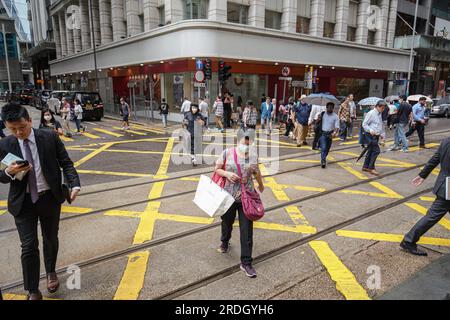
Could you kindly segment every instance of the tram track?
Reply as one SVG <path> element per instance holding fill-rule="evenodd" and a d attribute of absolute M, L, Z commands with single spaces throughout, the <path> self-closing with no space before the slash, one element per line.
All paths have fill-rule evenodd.
<path fill-rule="evenodd" d="M 362 220 L 366 219 L 432 191 L 432 188 L 428 188 L 397 200 L 368 211 L 355 217 L 336 224 L 321 231 L 262 254 L 254 258 L 254 263 L 257 264 L 284 253 L 308 242 L 329 234 L 337 230 Z M 185 238 L 191 236 L 219 227 L 222 223 L 219 221 L 212 224 L 194 228 L 162 238 L 156 239 L 137 245 L 132 246 L 99 256 L 75 263 L 80 268 L 85 268 L 110 261 L 120 257 Z M 425 165 L 424 163 L 411 167 L 392 171 L 382 175 L 365 180 L 361 180 L 318 193 L 302 197 L 274 205 L 265 209 L 267 213 L 273 211 L 292 205 L 298 204 L 302 202 L 318 198 L 344 190 L 400 174 L 413 170 Z M 209 276 L 157 297 L 156 299 L 173 299 L 180 296 L 219 280 L 238 271 L 240 265 L 234 265 Z M 23 281 L 16 281 L 8 284 L 2 285 L 2 289 L 9 290 L 18 288 L 23 285 Z M 59 274 L 65 274 L 68 266 L 59 268 L 56 272 Z M 40 279 L 45 279 L 46 275 L 42 274 Z"/>
<path fill-rule="evenodd" d="M 184 196 L 195 193 L 197 189 L 192 189 L 185 191 L 148 199 L 150 198 L 146 197 L 146 199 L 113 206 L 99 209 L 88 212 L 89 213 L 78 214 L 62 217 L 59 221 L 66 221 L 96 215 L 109 211 L 122 209 L 126 207 L 144 204 L 155 201 L 160 201 Z M 263 176 L 263 178 L 269 178 L 291 173 L 308 170 L 309 169 L 320 167 L 320 163 L 298 168 L 295 168 L 278 172 L 270 175 Z M 356 155 L 345 159 L 329 161 L 327 165 L 343 163 L 357 159 Z M 0 236 L 18 230 L 15 228 L 7 228 L 9 229 L 0 230 Z M 307 155 L 290 157 L 282 160 L 296 159 L 314 155 L 318 153 L 312 153 Z M 149 184 L 181 179 L 179 177 L 178 178 L 164 179 L 153 181 Z M 357 146 L 347 147 L 338 149 L 332 151 L 335 152 L 356 148 L 360 149 L 359 145 Z M 207 172 L 195 173 L 185 176 L 186 177 L 198 176 L 200 174 L 205 174 L 212 173 L 213 169 Z M 408 168 L 413 169 L 419 168 L 425 164 L 423 164 Z M 436 132 L 430 134 L 440 134 L 443 132 Z M 142 186 L 142 184 L 137 184 L 136 186 Z M 381 154 L 388 152 L 384 151 Z M 449 131 L 447 129 L 444 133 Z M 435 140 L 430 142 L 436 142 Z M 150 183 L 145 183 L 146 185 Z M 261 164 L 267 163 L 265 162 Z"/>

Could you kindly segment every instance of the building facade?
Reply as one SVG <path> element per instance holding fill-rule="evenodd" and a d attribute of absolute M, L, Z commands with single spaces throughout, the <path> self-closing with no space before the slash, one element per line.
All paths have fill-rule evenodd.
<path fill-rule="evenodd" d="M 224 88 L 243 100 L 251 99 L 259 102 L 262 94 L 284 100 L 291 96 L 314 91 L 345 95 L 353 91 L 359 99 L 371 95 L 383 96 L 388 93 L 388 81 L 408 71 L 409 56 L 407 52 L 393 48 L 398 4 L 397 0 L 207 0 L 53 0 L 50 9 L 57 59 L 50 63 L 54 89 L 72 89 L 99 90 L 106 105 L 112 107 L 119 96 L 131 96 L 137 110 L 146 115 L 151 101 L 166 98 L 171 108 L 181 105 L 183 97 L 194 99 L 199 96 L 206 96 L 213 100 L 220 90 L 218 80 L 218 61 L 223 60 L 232 67 L 232 75 Z M 213 62 L 213 78 L 204 84 L 196 84 L 194 80 L 198 60 L 208 58 Z"/>

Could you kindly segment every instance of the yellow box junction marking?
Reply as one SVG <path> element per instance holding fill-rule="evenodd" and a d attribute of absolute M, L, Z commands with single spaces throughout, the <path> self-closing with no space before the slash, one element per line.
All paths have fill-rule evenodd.
<path fill-rule="evenodd" d="M 353 274 L 342 262 L 325 241 L 311 241 L 309 244 L 314 251 L 321 262 L 324 265 L 332 279 L 336 284 L 336 289 L 343 294 L 344 297 L 348 300 L 371 300 L 363 287 L 358 282 Z"/>
<path fill-rule="evenodd" d="M 403 239 L 404 235 L 399 234 L 381 233 L 363 232 L 357 231 L 343 230 L 339 230 L 335 232 L 338 236 L 352 238 L 368 240 L 380 241 L 389 242 L 396 242 L 400 243 Z M 450 246 L 450 239 L 426 237 L 422 237 L 418 243 L 420 244 L 442 246 Z"/>
<path fill-rule="evenodd" d="M 146 177 L 153 178 L 154 176 L 155 175 L 149 174 L 130 173 L 124 172 L 111 172 L 107 171 L 89 170 L 77 170 L 78 173 L 85 174 L 107 175 L 116 176 L 138 177 Z"/>
<path fill-rule="evenodd" d="M 364 195 L 374 197 L 388 198 L 395 199 L 403 199 L 404 197 L 387 187 L 378 182 L 370 182 L 370 185 L 376 188 L 381 191 L 382 191 L 382 193 L 353 190 L 349 190 L 347 189 L 339 191 L 342 192 L 340 193 L 359 195 Z"/>
<path fill-rule="evenodd" d="M 428 211 L 428 209 L 416 203 L 405 203 L 405 205 L 414 210 L 418 212 L 423 215 L 426 215 Z M 437 223 L 446 228 L 448 230 L 450 230 L 450 220 L 449 220 L 444 217 Z"/>
<path fill-rule="evenodd" d="M 0 216 L 6 213 L 8 211 L 6 210 L 0 210 Z"/>
<path fill-rule="evenodd" d="M 423 196 L 419 198 L 421 201 L 432 202 L 434 202 L 436 199 L 436 197 L 431 197 Z"/>
<path fill-rule="evenodd" d="M 123 137 L 123 135 L 121 134 L 115 133 L 111 131 L 105 129 L 97 128 L 93 128 L 93 130 L 109 135 L 116 137 Z"/>
<path fill-rule="evenodd" d="M 129 256 L 127 266 L 124 273 L 114 297 L 114 300 L 137 300 L 144 283 L 147 266 L 150 252 L 146 251 L 135 253 Z"/>
<path fill-rule="evenodd" d="M 19 300 L 17 301 L 23 300 L 27 300 L 27 296 L 25 295 L 21 295 L 13 294 L 3 293 L 2 295 L 4 300 L 14 301 Z M 61 299 L 54 299 L 43 296 L 43 300 L 63 300 Z"/>
<path fill-rule="evenodd" d="M 87 132 L 82 132 L 82 135 L 92 139 L 101 139 L 101 137 Z"/>
<path fill-rule="evenodd" d="M 147 134 L 140 132 L 132 130 L 125 130 L 124 132 L 132 133 L 137 135 L 144 136 Z M 113 127 L 113 129 L 120 130 L 122 130 L 122 128 L 118 127 Z"/>
<path fill-rule="evenodd" d="M 169 165 L 174 144 L 174 139 L 172 138 L 171 137 L 168 141 L 159 169 L 155 176 L 156 179 L 163 179 L 168 178 L 167 174 L 168 168 Z"/>
<path fill-rule="evenodd" d="M 84 163 L 88 161 L 94 157 L 107 149 L 113 145 L 115 143 L 107 143 L 100 148 L 94 151 L 83 158 L 74 163 L 74 168 L 78 167 Z"/>
<path fill-rule="evenodd" d="M 64 136 L 60 136 L 60 138 L 62 141 L 69 142 L 73 142 L 74 140 L 74 139 Z"/>

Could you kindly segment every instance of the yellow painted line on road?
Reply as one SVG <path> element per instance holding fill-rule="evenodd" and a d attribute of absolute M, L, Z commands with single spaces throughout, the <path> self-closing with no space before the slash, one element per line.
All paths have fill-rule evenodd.
<path fill-rule="evenodd" d="M 336 289 L 348 300 L 370 300 L 370 299 L 366 291 L 358 282 L 356 278 L 353 274 L 342 262 L 325 241 L 311 241 L 309 244 L 314 251 L 321 262 L 327 270 L 331 278 L 336 284 Z"/>
<path fill-rule="evenodd" d="M 116 210 L 110 210 L 104 213 L 105 216 L 117 216 L 124 217 L 139 218 L 142 216 L 143 212 L 132 211 Z"/>
<path fill-rule="evenodd" d="M 142 136 L 146 136 L 146 134 L 144 133 L 132 130 L 126 130 L 123 132 L 127 133 L 125 132 L 131 133 Z M 122 128 L 118 127 L 113 127 L 113 129 L 120 130 L 122 130 Z"/>
<path fill-rule="evenodd" d="M 7 205 L 7 201 L 5 200 L 1 200 L 0 203 L 0 207 L 6 207 Z"/>
<path fill-rule="evenodd" d="M 91 208 L 74 207 L 70 206 L 62 206 L 61 209 L 61 213 L 65 213 L 82 214 L 86 214 L 93 211 L 92 210 Z"/>
<path fill-rule="evenodd" d="M 155 176 L 155 179 L 164 179 L 169 177 L 165 174 L 167 174 L 169 163 L 171 158 L 171 154 L 173 149 L 174 143 L 174 139 L 170 138 L 167 143 L 165 151 L 162 159 L 160 165 L 159 169 Z"/>
<path fill-rule="evenodd" d="M 306 234 L 315 234 L 317 231 L 317 229 L 311 226 L 305 225 L 284 225 L 275 223 L 271 223 L 258 221 L 259 222 L 254 222 L 254 228 L 259 229 L 288 232 Z"/>
<path fill-rule="evenodd" d="M 150 129 L 145 127 L 134 125 L 130 126 L 135 129 L 149 132 L 159 134 L 163 134 L 166 132 L 158 129 Z"/>
<path fill-rule="evenodd" d="M 289 185 L 285 185 L 287 189 L 288 188 L 292 188 L 296 190 L 303 191 L 323 192 L 327 190 L 323 188 L 311 187 L 305 186 Z"/>
<path fill-rule="evenodd" d="M 416 203 L 405 203 L 405 205 L 414 210 L 418 212 L 423 215 L 426 215 L 428 211 L 428 209 Z M 446 228 L 448 230 L 450 230 L 450 220 L 449 220 L 444 217 L 437 223 Z"/>
<path fill-rule="evenodd" d="M 366 175 L 361 172 L 354 169 L 349 165 L 342 163 L 337 163 L 337 164 L 348 172 L 356 177 L 361 180 L 367 180 L 369 179 Z"/>
<path fill-rule="evenodd" d="M 416 164 L 390 159 L 384 157 L 380 157 L 376 160 L 378 161 L 378 160 L 389 163 L 401 166 L 405 168 L 413 167 L 417 165 Z"/>
<path fill-rule="evenodd" d="M 192 223 L 197 224 L 202 224 L 207 225 L 213 223 L 214 219 L 215 218 L 209 218 L 194 216 L 180 215 L 174 214 L 158 213 L 157 217 L 157 220 L 166 220 L 178 222 Z"/>
<path fill-rule="evenodd" d="M 155 222 L 161 203 L 159 202 L 153 201 L 148 203 L 147 207 L 144 211 L 140 216 L 140 221 L 134 237 L 133 244 L 141 244 L 151 240 L 153 236 Z M 158 185 L 164 184 L 164 182 L 158 182 L 152 187 L 152 191 L 156 190 L 162 188 Z M 150 198 L 157 198 L 161 195 L 153 192 Z"/>
<path fill-rule="evenodd" d="M 378 182 L 370 182 L 370 186 L 371 185 L 381 191 L 385 194 L 395 199 L 403 199 L 404 197 L 386 186 Z"/>
<path fill-rule="evenodd" d="M 73 142 L 74 140 L 74 139 L 64 136 L 60 136 L 60 138 L 62 141 L 69 142 Z"/>
<path fill-rule="evenodd" d="M 0 216 L 6 213 L 8 211 L 6 210 L 0 210 Z"/>
<path fill-rule="evenodd" d="M 359 142 L 357 139 L 356 141 L 352 141 L 346 142 L 341 143 L 341 145 L 354 145 L 359 143 Z"/>
<path fill-rule="evenodd" d="M 431 197 L 423 196 L 419 198 L 420 200 L 428 202 L 434 202 L 436 199 L 436 197 Z"/>
<path fill-rule="evenodd" d="M 101 139 L 101 137 L 87 132 L 82 132 L 82 135 L 92 139 Z"/>
<path fill-rule="evenodd" d="M 22 295 L 14 294 L 3 293 L 2 295 L 4 300 L 12 301 L 16 301 L 27 300 L 27 296 L 26 295 Z M 57 300 L 63 300 L 61 299 L 57 299 L 49 298 L 44 296 L 43 299 L 44 300 L 50 300 L 48 301 Z"/>
<path fill-rule="evenodd" d="M 417 146 L 409 148 L 409 152 L 413 152 L 423 150 L 425 150 L 419 147 L 420 146 Z M 428 148 L 433 148 L 439 146 L 440 144 L 435 143 L 432 143 L 424 145 Z"/>
<path fill-rule="evenodd" d="M 297 206 L 287 206 L 285 209 L 296 226 L 297 225 L 309 226 L 309 223 L 305 217 Z M 313 228 L 315 229 L 315 233 L 317 232 L 316 228 L 312 227 Z"/>
<path fill-rule="evenodd" d="M 84 163 L 88 161 L 105 150 L 112 146 L 115 143 L 107 143 L 105 145 L 89 154 L 83 158 L 74 163 L 74 168 L 78 167 Z"/>
<path fill-rule="evenodd" d="M 366 196 L 382 198 L 399 199 L 399 197 L 398 196 L 384 193 L 369 192 L 365 191 L 353 190 L 342 190 L 339 192 L 346 194 L 358 195 L 362 195 Z"/>
<path fill-rule="evenodd" d="M 399 234 L 379 233 L 365 232 L 345 230 L 339 230 L 335 232 L 339 236 L 359 239 L 379 241 L 390 242 L 396 242 L 400 243 L 403 239 L 404 235 Z M 422 237 L 418 243 L 421 244 L 441 246 L 450 246 L 450 239 L 426 237 Z"/>
<path fill-rule="evenodd" d="M 123 135 L 121 134 L 116 133 L 105 129 L 99 128 L 93 128 L 93 130 L 109 135 L 116 137 L 123 137 Z"/>
<path fill-rule="evenodd" d="M 185 177 L 178 179 L 181 181 L 186 181 L 199 182 L 200 180 L 200 178 L 198 177 Z"/>
<path fill-rule="evenodd" d="M 271 177 L 269 177 L 264 179 L 265 181 L 264 185 L 269 188 L 270 188 L 273 193 L 275 197 L 278 201 L 289 201 L 290 199 L 285 192 L 283 186 L 277 183 L 275 179 Z M 265 165 L 261 165 L 259 166 L 263 166 Z"/>
<path fill-rule="evenodd" d="M 302 163 L 310 163 L 319 164 L 322 162 L 319 160 L 311 160 L 303 159 L 305 160 L 293 159 L 287 159 L 289 160 L 285 160 L 285 162 L 289 162 Z"/>
<path fill-rule="evenodd" d="M 112 172 L 108 171 L 88 170 L 77 170 L 78 173 L 87 174 L 105 175 L 118 176 L 137 177 L 146 177 L 153 178 L 154 176 L 155 175 L 149 174 L 132 173 L 124 172 Z"/>
<path fill-rule="evenodd" d="M 148 251 L 144 251 L 135 253 L 129 256 L 127 266 L 124 273 L 114 297 L 114 300 L 137 300 L 144 283 L 150 252 Z"/>

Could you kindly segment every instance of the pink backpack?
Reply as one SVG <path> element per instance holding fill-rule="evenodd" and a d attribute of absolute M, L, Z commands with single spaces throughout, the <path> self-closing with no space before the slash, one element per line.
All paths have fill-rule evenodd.
<path fill-rule="evenodd" d="M 237 167 L 238 173 L 241 180 L 241 188 L 242 192 L 241 199 L 242 204 L 245 215 L 250 221 L 255 221 L 260 220 L 264 216 L 265 212 L 259 193 L 256 190 L 252 191 L 246 190 L 244 185 L 242 182 L 242 174 L 240 166 L 238 162 L 236 149 L 234 149 L 234 160 Z"/>

